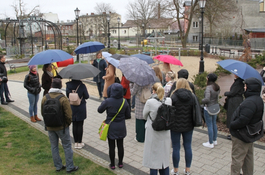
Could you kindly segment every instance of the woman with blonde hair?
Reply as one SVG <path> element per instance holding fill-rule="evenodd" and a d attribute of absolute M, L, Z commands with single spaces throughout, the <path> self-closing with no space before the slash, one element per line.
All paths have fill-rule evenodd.
<path fill-rule="evenodd" d="M 171 71 L 168 71 L 170 72 L 167 72 L 165 79 L 167 83 L 166 84 L 164 87 L 165 93 L 165 97 L 168 97 L 169 95 L 169 93 L 173 84 L 175 81 L 174 81 L 176 76 L 175 72 Z"/>
<path fill-rule="evenodd" d="M 192 146 L 191 148 L 193 129 L 194 129 L 193 120 L 193 100 L 194 98 L 189 83 L 186 79 L 182 78 L 179 78 L 176 84 L 176 89 L 172 92 L 171 96 L 172 102 L 172 106 L 175 106 L 176 110 L 175 114 L 173 118 L 173 122 L 171 130 L 171 138 L 173 150 L 173 152 L 172 156 L 174 169 L 171 170 L 171 174 L 173 175 L 177 175 L 180 173 L 178 172 L 180 157 L 180 151 L 181 143 L 180 139 L 182 135 L 183 140 L 183 144 L 185 152 L 185 159 L 186 167 L 184 170 L 185 175 L 190 175 L 190 170 L 192 159 Z"/>
<path fill-rule="evenodd" d="M 153 66 L 155 67 L 152 67 L 156 75 L 156 82 L 159 82 L 163 84 L 162 81 L 163 83 L 163 78 L 162 73 L 159 67 L 157 66 Z"/>
<path fill-rule="evenodd" d="M 160 175 L 162 174 L 165 175 L 169 175 L 169 170 L 170 142 L 170 130 L 158 131 L 153 130 L 152 123 L 155 119 L 157 114 L 158 107 L 162 104 L 161 100 L 162 101 L 164 97 L 164 90 L 161 84 L 162 83 L 155 83 L 152 88 L 152 96 L 145 104 L 143 111 L 143 116 L 146 121 L 147 119 L 146 126 L 145 124 L 146 128 L 145 135 L 146 133 L 144 148 L 143 162 L 143 166 L 150 168 L 150 175 L 156 175 L 159 170 Z M 166 98 L 165 102 L 167 105 L 171 105 L 171 100 L 170 98 Z"/>

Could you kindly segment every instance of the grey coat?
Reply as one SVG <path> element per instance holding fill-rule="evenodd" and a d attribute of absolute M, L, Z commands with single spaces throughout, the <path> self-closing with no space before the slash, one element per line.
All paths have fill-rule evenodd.
<path fill-rule="evenodd" d="M 154 131 L 152 127 L 152 122 L 150 119 L 150 117 L 154 120 L 157 114 L 158 107 L 162 104 L 162 103 L 157 100 L 153 98 L 148 100 L 147 101 L 144 107 L 143 114 L 144 119 L 148 121 L 146 122 L 145 127 L 146 128 L 145 135 L 144 150 L 143 159 L 143 166 L 153 169 L 160 169 L 168 167 L 170 162 L 170 155 L 171 145 L 170 130 L 164 131 Z M 170 98 L 166 98 L 165 103 L 171 106 L 172 102 Z M 150 116 L 149 118 L 149 114 L 150 112 Z"/>
<path fill-rule="evenodd" d="M 138 119 L 143 119 L 143 109 L 145 104 L 140 101 L 140 97 L 142 90 L 145 86 L 140 86 L 134 83 L 133 87 L 131 89 L 131 96 L 135 95 L 135 118 Z M 150 89 L 151 89 L 151 85 L 147 85 Z"/>
<path fill-rule="evenodd" d="M 204 104 L 209 107 L 210 106 L 211 106 L 218 103 L 218 95 L 219 97 L 220 90 L 216 91 L 213 89 L 212 85 L 208 85 L 206 88 L 205 92 L 204 93 L 204 98 L 202 100 L 202 104 Z"/>

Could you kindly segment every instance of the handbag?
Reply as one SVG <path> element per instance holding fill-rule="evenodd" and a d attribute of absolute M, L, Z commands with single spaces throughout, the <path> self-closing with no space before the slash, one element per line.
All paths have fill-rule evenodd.
<path fill-rule="evenodd" d="M 81 84 L 79 84 L 76 90 L 72 90 L 72 93 L 69 93 L 69 99 L 70 105 L 79 106 L 81 102 L 83 97 L 80 99 L 78 95 L 78 93 L 76 93 L 78 89 Z"/>
<path fill-rule="evenodd" d="M 239 136 L 240 134 L 241 138 L 240 140 L 241 140 L 247 143 L 252 143 L 258 140 L 263 137 L 264 134 L 263 129 L 263 120 L 260 120 L 260 121 L 254 124 L 251 124 L 247 125 L 243 128 L 238 130 Z"/>
<path fill-rule="evenodd" d="M 193 102 L 194 100 L 193 107 L 193 123 L 194 127 L 198 127 L 203 125 L 202 118 L 202 113 L 201 106 L 199 104 L 197 97 L 196 98 L 195 94 L 193 94 Z"/>
<path fill-rule="evenodd" d="M 121 83 L 121 81 L 120 81 L 119 77 L 115 76 L 115 83 Z"/>
<path fill-rule="evenodd" d="M 207 112 L 211 115 L 217 115 L 220 111 L 220 107 L 218 103 L 213 105 L 212 105 L 208 107 L 208 105 L 206 108 Z"/>
<path fill-rule="evenodd" d="M 99 134 L 100 140 L 106 141 L 108 133 L 109 127 L 112 121 L 114 120 L 121 110 L 125 102 L 125 99 L 123 99 L 122 105 L 120 107 L 118 111 L 108 124 L 105 123 L 105 120 L 103 121 L 100 127 L 98 132 Z"/>

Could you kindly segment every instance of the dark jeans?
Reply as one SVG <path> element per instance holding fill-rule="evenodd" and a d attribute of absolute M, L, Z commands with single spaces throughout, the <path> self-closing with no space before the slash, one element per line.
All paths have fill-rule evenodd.
<path fill-rule="evenodd" d="M 6 101 L 9 100 L 10 100 L 9 95 L 9 90 L 7 84 L 7 82 L 2 82 L 1 85 L 0 93 L 1 99 L 1 103 L 3 103 L 6 99 Z M 4 98 L 3 92 L 4 94 L 5 92 L 5 100 Z"/>
<path fill-rule="evenodd" d="M 111 166 L 115 166 L 115 140 L 111 139 L 108 138 L 109 152 L 109 157 L 111 162 Z M 118 157 L 119 161 L 118 165 L 122 165 L 123 163 L 124 152 L 123 139 L 118 139 L 116 140 L 117 144 L 118 152 Z"/>
<path fill-rule="evenodd" d="M 130 102 L 131 104 L 131 99 L 126 99 L 127 102 L 129 106 L 130 115 L 129 118 L 125 118 L 128 119 L 132 118 L 131 117 L 131 106 Z"/>
<path fill-rule="evenodd" d="M 100 98 L 102 98 L 102 94 L 104 86 L 104 80 L 102 79 L 101 78 L 100 82 L 97 82 L 97 86 Z"/>
<path fill-rule="evenodd" d="M 168 167 L 164 169 L 158 169 L 160 170 L 154 169 L 150 169 L 150 175 L 157 175 L 157 174 L 159 170 L 159 174 L 162 175 L 169 175 L 169 167 Z"/>
<path fill-rule="evenodd" d="M 192 138 L 193 130 L 190 131 L 186 132 L 179 132 L 171 131 L 171 136 L 173 151 L 172 156 L 173 160 L 173 164 L 174 168 L 179 168 L 180 154 L 180 146 L 181 148 L 180 142 L 180 138 L 182 134 L 183 142 L 183 144 L 185 152 L 185 157 L 186 167 L 190 168 L 192 160 L 192 146 L 191 148 Z"/>
<path fill-rule="evenodd" d="M 71 122 L 73 123 L 73 135 L 75 143 L 82 143 L 83 131 L 83 127 L 84 121 L 75 121 Z"/>
<path fill-rule="evenodd" d="M 131 107 L 132 109 L 135 108 L 135 94 L 132 98 L 132 103 Z"/>

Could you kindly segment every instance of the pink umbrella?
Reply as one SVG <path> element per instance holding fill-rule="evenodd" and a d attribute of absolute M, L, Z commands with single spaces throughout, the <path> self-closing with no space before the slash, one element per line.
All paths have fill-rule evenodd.
<path fill-rule="evenodd" d="M 172 64 L 176 65 L 183 66 L 183 65 L 180 60 L 179 60 L 173 56 L 169 55 L 158 55 L 153 58 L 156 59 L 166 63 Z"/>

